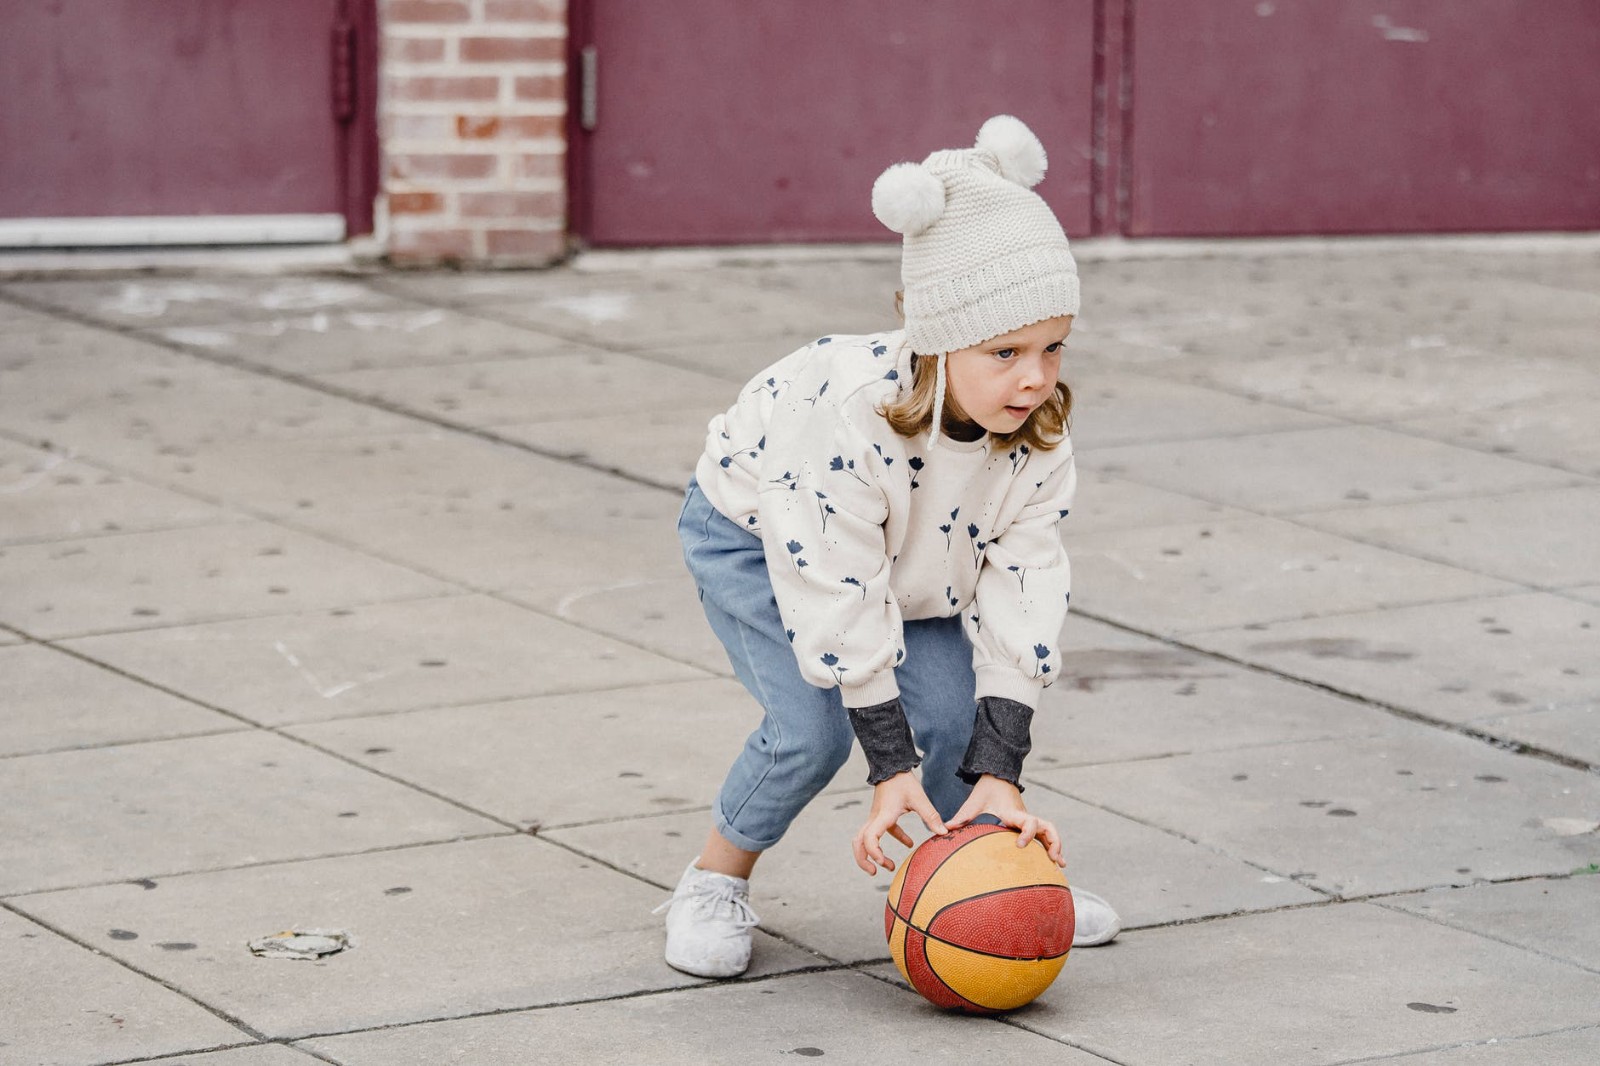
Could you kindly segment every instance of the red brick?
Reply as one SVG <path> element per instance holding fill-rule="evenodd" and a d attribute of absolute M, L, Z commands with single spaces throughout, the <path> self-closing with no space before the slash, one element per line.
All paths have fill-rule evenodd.
<path fill-rule="evenodd" d="M 561 219 L 564 211 L 564 196 L 558 192 L 520 192 L 497 191 L 487 192 L 461 193 L 459 200 L 460 215 L 465 218 Z"/>
<path fill-rule="evenodd" d="M 382 21 L 389 23 L 457 23 L 469 21 L 471 14 L 469 4 L 464 0 L 385 0 L 381 13 Z"/>
<path fill-rule="evenodd" d="M 544 263 L 552 263 L 562 258 L 566 251 L 566 237 L 561 231 L 516 229 L 518 230 L 489 230 L 486 234 L 488 256 L 514 258 L 523 261 L 536 261 Z"/>
<path fill-rule="evenodd" d="M 467 101 L 494 101 L 499 97 L 499 78 L 492 77 L 406 76 L 401 75 L 388 77 L 386 85 L 390 100 L 423 102 L 436 101 L 458 102 Z"/>
<path fill-rule="evenodd" d="M 389 244 L 389 258 L 400 262 L 423 263 L 469 260 L 476 257 L 472 231 L 463 229 L 397 231 L 392 233 Z"/>
<path fill-rule="evenodd" d="M 382 48 L 384 62 L 438 62 L 444 60 L 446 49 L 445 41 L 437 38 L 429 38 L 390 36 L 384 40 Z"/>
<path fill-rule="evenodd" d="M 410 191 L 390 193 L 388 201 L 390 214 L 427 214 L 442 211 L 444 203 L 443 198 L 439 193 Z"/>
<path fill-rule="evenodd" d="M 463 37 L 459 43 L 461 61 L 470 62 L 507 62 L 560 60 L 565 57 L 566 41 L 559 37 Z"/>
<path fill-rule="evenodd" d="M 496 172 L 497 156 L 480 154 L 406 154 L 390 156 L 388 170 L 390 177 L 401 179 L 469 179 L 491 177 Z"/>
<path fill-rule="evenodd" d="M 539 154 L 525 154 L 517 157 L 514 175 L 518 178 L 565 178 L 566 158 L 563 153 L 541 153 Z"/>
<path fill-rule="evenodd" d="M 466 140 L 486 139 L 496 137 L 501 128 L 501 120 L 499 116 L 474 116 L 462 115 L 455 118 L 456 137 Z"/>
<path fill-rule="evenodd" d="M 486 0 L 484 16 L 487 21 L 548 22 L 564 22 L 567 6 L 564 0 Z"/>
<path fill-rule="evenodd" d="M 504 121 L 502 129 L 505 136 L 512 139 L 563 138 L 565 133 L 565 118 L 561 116 L 511 116 Z"/>
<path fill-rule="evenodd" d="M 535 100 L 539 101 L 564 100 L 567 92 L 565 76 L 557 75 L 517 77 L 514 82 L 516 99 L 524 101 Z"/>

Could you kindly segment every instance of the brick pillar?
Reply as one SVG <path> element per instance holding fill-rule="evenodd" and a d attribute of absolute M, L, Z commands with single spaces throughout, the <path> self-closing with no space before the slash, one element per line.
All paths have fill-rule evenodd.
<path fill-rule="evenodd" d="M 382 37 L 379 119 L 387 220 L 379 222 L 391 260 L 405 264 L 545 265 L 562 258 L 566 245 L 565 121 L 566 107 L 565 57 L 567 36 L 565 0 L 379 0 Z"/>

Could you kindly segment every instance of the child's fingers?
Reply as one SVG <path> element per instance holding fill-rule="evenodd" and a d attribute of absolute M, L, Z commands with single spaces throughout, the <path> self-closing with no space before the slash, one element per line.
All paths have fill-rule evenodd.
<path fill-rule="evenodd" d="M 912 809 L 921 819 L 930 832 L 936 835 L 944 835 L 949 831 L 936 810 L 924 795 L 919 802 L 914 803 Z"/>
<path fill-rule="evenodd" d="M 870 860 L 866 845 L 865 835 L 866 831 L 864 827 L 852 840 L 852 849 L 856 863 L 867 875 L 875 875 L 877 869 Z"/>
<path fill-rule="evenodd" d="M 891 825 L 888 829 L 889 834 L 900 843 L 908 848 L 913 846 L 913 841 L 909 834 L 901 827 L 896 823 Z"/>
<path fill-rule="evenodd" d="M 1038 836 L 1040 827 L 1040 820 L 1035 816 L 1025 814 L 1012 824 L 1019 832 L 1018 847 L 1024 847 Z"/>

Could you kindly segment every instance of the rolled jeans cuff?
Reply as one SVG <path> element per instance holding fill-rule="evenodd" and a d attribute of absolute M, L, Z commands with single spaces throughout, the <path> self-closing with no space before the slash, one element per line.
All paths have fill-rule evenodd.
<path fill-rule="evenodd" d="M 867 760 L 869 771 L 867 783 L 875 785 L 900 773 L 916 768 L 921 761 L 916 751 L 909 725 L 899 698 L 873 706 L 848 708 L 852 728 Z"/>
<path fill-rule="evenodd" d="M 988 774 L 1017 786 L 1021 791 L 1020 776 L 1025 759 L 1031 749 L 1031 721 L 1034 710 L 1027 705 L 1002 697 L 987 696 L 979 698 L 972 737 L 965 755 L 958 769 L 958 777 L 970 784 L 976 783 L 980 776 Z"/>

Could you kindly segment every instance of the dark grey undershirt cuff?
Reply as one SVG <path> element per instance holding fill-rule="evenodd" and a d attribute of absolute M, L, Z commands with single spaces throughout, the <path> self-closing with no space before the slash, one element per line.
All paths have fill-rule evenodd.
<path fill-rule="evenodd" d="M 875 785 L 900 773 L 916 768 L 920 763 L 901 701 L 896 699 L 870 707 L 848 709 L 850 722 L 868 763 L 869 773 L 867 783 Z"/>
<path fill-rule="evenodd" d="M 957 772 L 963 781 L 973 785 L 982 774 L 988 774 L 1017 786 L 1021 791 L 1020 776 L 1024 761 L 1031 749 L 1031 723 L 1033 709 L 1022 703 L 1001 697 L 986 696 L 979 699 L 972 737 L 965 756 Z"/>

